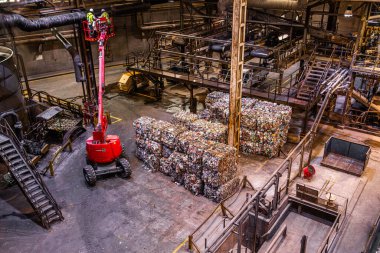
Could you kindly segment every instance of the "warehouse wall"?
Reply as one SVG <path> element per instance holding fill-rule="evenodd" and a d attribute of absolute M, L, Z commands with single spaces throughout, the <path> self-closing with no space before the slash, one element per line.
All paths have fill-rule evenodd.
<path fill-rule="evenodd" d="M 148 39 L 154 32 L 149 31 L 142 34 L 138 28 L 142 22 L 152 22 L 166 20 L 172 20 L 179 19 L 179 12 L 166 11 L 150 11 L 142 14 L 138 13 L 134 15 L 114 18 L 116 36 L 110 39 L 108 45 L 108 50 L 106 56 L 106 62 L 111 63 L 124 61 L 127 54 L 136 53 L 147 52 L 149 48 Z M 70 54 L 64 49 L 62 44 L 56 40 L 50 40 L 52 41 L 30 42 L 17 45 L 17 51 L 23 56 L 26 67 L 27 75 L 37 75 L 61 71 L 69 71 L 73 70 L 72 60 Z M 46 30 L 30 33 L 23 32 L 17 28 L 13 28 L 14 36 L 24 35 L 28 35 L 45 33 L 49 34 L 51 30 Z M 92 43 L 92 50 L 95 63 L 97 65 L 97 43 Z M 61 27 L 57 30 L 64 31 L 72 29 L 72 26 Z M 38 54 L 40 48 L 42 53 L 43 58 L 39 60 L 35 58 Z M 74 38 L 68 38 L 70 42 L 74 45 Z M 12 44 L 7 43 L 9 47 Z"/>

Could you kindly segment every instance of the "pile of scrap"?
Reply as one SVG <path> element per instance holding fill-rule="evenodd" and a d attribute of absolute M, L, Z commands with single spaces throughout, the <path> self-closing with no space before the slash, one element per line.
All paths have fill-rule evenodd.
<path fill-rule="evenodd" d="M 213 128 L 209 131 L 201 126 L 201 122 L 191 114 L 181 113 L 173 116 L 173 123 L 158 120 L 148 117 L 142 117 L 134 121 L 133 125 L 136 133 L 136 156 L 145 163 L 148 168 L 153 172 L 158 171 L 170 177 L 172 181 L 184 186 L 188 190 L 196 195 L 203 195 L 217 202 L 223 200 L 235 191 L 239 184 L 239 179 L 237 176 L 237 156 L 236 149 L 215 141 L 212 139 L 225 141 L 226 135 L 226 127 L 223 125 L 222 131 Z M 190 129 L 197 130 L 192 132 Z"/>
<path fill-rule="evenodd" d="M 241 124 L 241 134 L 240 149 L 243 153 L 263 155 L 268 157 L 272 157 L 276 156 L 281 148 L 286 142 L 292 111 L 291 107 L 274 103 L 259 100 L 251 98 L 243 98 L 242 101 Z M 229 116 L 229 94 L 221 92 L 211 92 L 206 98 L 206 109 L 200 114 L 200 118 L 205 119 L 224 124 L 228 124 Z"/>

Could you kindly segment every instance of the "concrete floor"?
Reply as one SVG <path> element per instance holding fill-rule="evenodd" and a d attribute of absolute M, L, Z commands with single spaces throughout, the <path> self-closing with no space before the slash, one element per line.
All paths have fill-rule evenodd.
<path fill-rule="evenodd" d="M 144 169 L 141 163 L 134 155 L 135 148 L 132 121 L 143 115 L 169 120 L 170 113 L 183 108 L 186 92 L 177 86 L 173 86 L 165 92 L 162 102 L 155 102 L 144 97 L 109 94 L 112 99 L 105 99 L 105 107 L 111 111 L 113 116 L 123 120 L 109 127 L 109 133 L 118 133 L 126 146 L 128 158 L 131 164 L 133 172 L 131 180 L 123 180 L 117 177 L 98 182 L 96 188 L 87 188 L 81 171 L 84 164 L 84 141 L 91 131 L 80 137 L 74 144 L 74 152 L 67 155 L 56 168 L 55 178 L 43 177 L 62 209 L 65 220 L 53 226 L 51 230 L 47 231 L 39 226 L 33 211 L 17 187 L 0 190 L 0 252 L 170 252 L 188 236 L 211 212 L 215 208 L 216 204 L 201 196 L 194 196 L 182 187 L 171 182 L 169 178 L 159 173 L 152 174 Z M 364 246 L 372 225 L 380 211 L 380 172 L 377 168 L 380 160 L 380 138 L 347 130 L 340 130 L 325 126 L 320 129 L 312 162 L 317 164 L 323 153 L 324 142 L 332 135 L 347 137 L 372 146 L 372 153 L 368 167 L 361 178 L 325 168 L 317 167 L 317 176 L 309 183 L 319 189 L 326 179 L 333 178 L 335 182 L 331 190 L 335 193 L 354 200 L 349 205 L 349 220 L 344 228 L 343 235 L 334 252 L 351 253 L 360 252 Z M 239 161 L 239 172 L 246 175 L 255 188 L 262 186 L 283 158 L 268 159 L 258 156 L 240 156 Z M 32 89 L 47 91 L 53 95 L 65 98 L 75 97 L 81 94 L 81 86 L 75 83 L 72 74 L 31 82 Z M 122 72 L 122 67 L 107 68 L 107 82 L 111 83 L 118 80 Z M 283 149 L 286 154 L 294 145 L 287 144 Z M 196 94 L 203 97 L 204 90 L 200 89 Z"/>
<path fill-rule="evenodd" d="M 325 224 L 321 222 L 316 218 L 309 216 L 311 215 L 305 216 L 291 211 L 286 217 L 280 226 L 286 225 L 287 228 L 285 237 L 280 237 L 275 244 L 270 252 L 276 252 L 280 253 L 285 252 L 300 252 L 301 247 L 300 241 L 302 236 L 306 235 L 309 239 L 306 248 L 306 252 L 317 252 L 320 245 L 323 241 L 325 237 L 328 233 L 330 229 L 332 224 Z M 259 253 L 267 252 L 267 246 L 269 246 L 275 238 L 273 237 L 272 239 L 264 244 L 259 251 Z"/>

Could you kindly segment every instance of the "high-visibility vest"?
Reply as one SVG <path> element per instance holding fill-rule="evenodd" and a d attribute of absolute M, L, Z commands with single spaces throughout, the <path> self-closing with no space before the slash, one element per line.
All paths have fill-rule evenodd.
<path fill-rule="evenodd" d="M 87 13 L 87 17 L 86 17 L 88 22 L 91 23 L 93 22 L 95 17 L 93 13 L 92 12 L 88 12 L 90 13 Z"/>
<path fill-rule="evenodd" d="M 106 18 L 107 22 L 110 22 L 109 18 L 109 14 L 107 12 L 103 12 L 101 15 L 101 18 Z"/>

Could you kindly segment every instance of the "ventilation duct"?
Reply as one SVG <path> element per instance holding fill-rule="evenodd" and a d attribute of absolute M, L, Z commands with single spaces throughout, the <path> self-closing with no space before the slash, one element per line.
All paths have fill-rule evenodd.
<path fill-rule="evenodd" d="M 10 27 L 14 27 L 15 26 L 24 31 L 30 32 L 35 31 L 52 28 L 53 27 L 57 27 L 61 26 L 68 25 L 80 22 L 85 19 L 86 15 L 84 12 L 73 12 L 75 13 L 70 13 L 53 16 L 45 17 L 33 20 L 28 19 L 18 14 L 4 15 L 1 16 L 1 22 Z"/>

